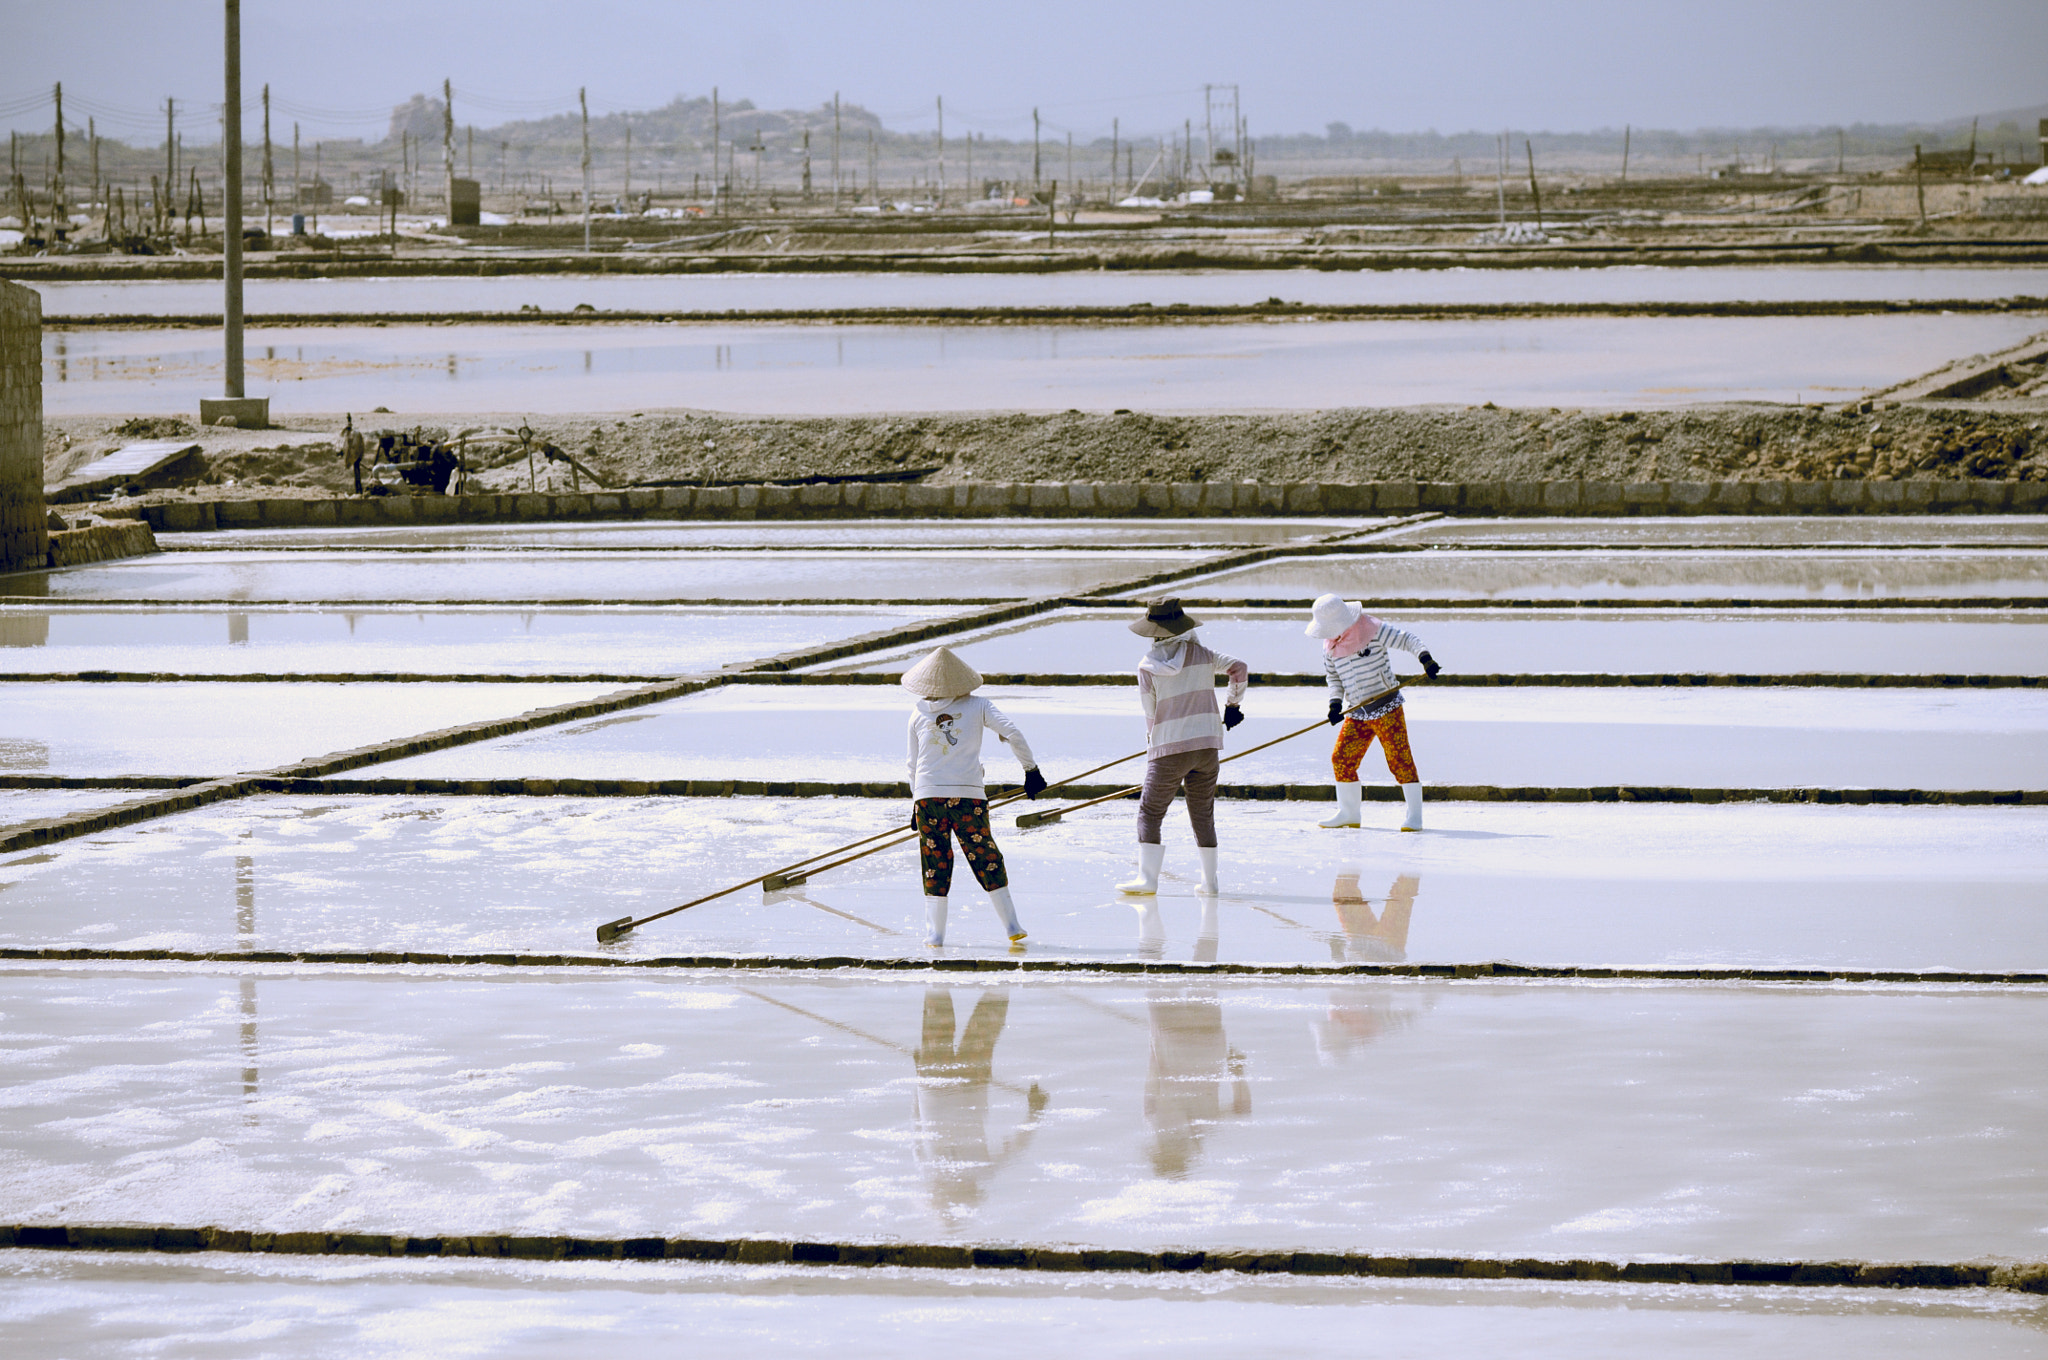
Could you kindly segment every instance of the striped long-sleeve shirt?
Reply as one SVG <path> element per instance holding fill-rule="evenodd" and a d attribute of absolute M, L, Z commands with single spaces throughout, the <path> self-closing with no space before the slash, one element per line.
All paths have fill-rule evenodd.
<path fill-rule="evenodd" d="M 1417 655 L 1425 649 L 1423 642 L 1413 634 L 1382 622 L 1371 639 L 1361 650 L 1338 658 L 1325 651 L 1324 661 L 1329 697 L 1340 702 L 1346 711 L 1381 696 L 1364 709 L 1350 715 L 1362 719 L 1377 717 L 1401 705 L 1402 697 L 1389 662 L 1389 647 Z"/>
<path fill-rule="evenodd" d="M 1149 756 L 1155 757 L 1202 749 L 1221 749 L 1224 730 L 1215 696 L 1216 672 L 1223 671 L 1229 679 L 1225 703 L 1239 704 L 1247 687 L 1249 671 L 1245 661 L 1216 652 L 1189 635 L 1155 646 L 1137 668 L 1141 702 L 1147 719 Z"/>

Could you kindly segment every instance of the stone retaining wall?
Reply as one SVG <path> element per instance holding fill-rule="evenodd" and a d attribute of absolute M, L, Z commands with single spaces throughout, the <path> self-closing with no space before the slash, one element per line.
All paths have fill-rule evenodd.
<path fill-rule="evenodd" d="M 561 519 L 795 520 L 844 518 L 1111 517 L 1116 518 L 1408 514 L 1424 511 L 1473 516 L 1806 515 L 2048 512 L 2048 482 L 1925 479 L 1899 481 L 1632 483 L 1583 481 L 1434 483 L 990 483 L 644 488 L 613 492 L 173 502 L 141 508 L 157 531 L 285 527 L 539 521 Z"/>
<path fill-rule="evenodd" d="M 45 564 L 46 509 L 43 502 L 41 324 L 40 297 L 33 290 L 0 280 L 0 573 L 37 568 Z"/>
<path fill-rule="evenodd" d="M 153 553 L 158 550 L 150 524 L 140 521 L 119 521 L 53 532 L 47 535 L 46 563 L 51 569 Z"/>
<path fill-rule="evenodd" d="M 445 1235 L 428 1237 L 374 1232 L 279 1232 L 178 1225 L 0 1224 L 0 1248 L 169 1253 L 224 1252 L 308 1256 L 715 1262 L 756 1265 L 1088 1273 L 1243 1274 L 1382 1278 L 1499 1279 L 1681 1285 L 1959 1289 L 1999 1288 L 2025 1293 L 2048 1293 L 2048 1263 L 2019 1261 L 1913 1262 L 1762 1260 L 1691 1261 L 1376 1255 L 1364 1252 L 1149 1250 L 997 1244 L 862 1242 L 774 1239 L 590 1238 L 567 1235 Z"/>

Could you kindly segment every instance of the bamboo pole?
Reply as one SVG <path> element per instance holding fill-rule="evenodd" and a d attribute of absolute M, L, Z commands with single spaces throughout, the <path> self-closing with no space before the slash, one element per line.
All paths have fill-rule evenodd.
<path fill-rule="evenodd" d="M 596 934 L 600 943 L 610 943 L 637 927 L 758 884 L 770 892 L 806 882 L 811 876 L 903 843 L 914 833 L 914 824 L 892 828 L 794 863 L 644 918 L 625 917 L 599 926 Z M 1066 785 L 1145 755 L 1142 750 L 1046 785 L 1046 791 Z M 814 861 L 831 858 L 887 837 L 897 838 L 857 854 L 820 865 Z M 991 802 L 991 809 L 1008 805 L 1026 796 L 1021 791 Z"/>

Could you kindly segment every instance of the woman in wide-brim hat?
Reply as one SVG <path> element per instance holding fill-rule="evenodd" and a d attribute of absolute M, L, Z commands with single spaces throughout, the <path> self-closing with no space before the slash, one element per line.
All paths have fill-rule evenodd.
<path fill-rule="evenodd" d="M 1024 769 L 1026 794 L 1034 798 L 1047 786 L 1021 730 L 988 700 L 973 694 L 983 677 L 949 649 L 941 646 L 901 676 L 901 686 L 918 697 L 908 727 L 908 762 L 928 926 L 926 945 L 939 948 L 945 941 L 955 839 L 1014 945 L 1026 938 L 1009 891 L 1007 869 L 989 824 L 985 772 L 980 758 L 985 729 L 1012 747 Z"/>
<path fill-rule="evenodd" d="M 1178 598 L 1149 602 L 1144 617 L 1128 624 L 1131 631 L 1153 642 L 1137 667 L 1137 680 L 1148 733 L 1147 766 L 1137 817 L 1139 876 L 1118 886 L 1121 893 L 1155 895 L 1164 857 L 1161 822 L 1176 792 L 1184 789 L 1201 868 L 1200 891 L 1213 895 L 1218 889 L 1218 844 L 1214 822 L 1214 796 L 1224 731 L 1242 721 L 1241 703 L 1249 678 L 1247 663 L 1206 647 L 1194 634 L 1200 622 L 1186 614 Z M 1228 677 L 1225 705 L 1219 716 L 1214 689 L 1219 671 Z"/>
<path fill-rule="evenodd" d="M 1410 749 L 1401 690 L 1389 664 L 1390 647 L 1416 655 L 1431 678 L 1441 669 L 1418 637 L 1367 614 L 1360 605 L 1327 593 L 1314 600 L 1306 635 L 1323 641 L 1323 659 L 1329 694 L 1328 723 L 1341 726 L 1331 756 L 1338 808 L 1333 817 L 1318 824 L 1326 828 L 1358 828 L 1362 820 L 1362 789 L 1358 767 L 1376 737 L 1394 780 L 1401 786 L 1406 806 L 1401 831 L 1422 831 L 1422 788 Z"/>

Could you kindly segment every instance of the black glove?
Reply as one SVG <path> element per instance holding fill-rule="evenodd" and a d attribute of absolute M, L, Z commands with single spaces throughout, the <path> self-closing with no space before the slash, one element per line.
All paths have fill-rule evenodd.
<path fill-rule="evenodd" d="M 1327 721 L 1331 725 L 1337 725 L 1344 719 L 1342 700 L 1333 698 L 1329 701 Z"/>
<path fill-rule="evenodd" d="M 1223 724 L 1226 729 L 1231 729 L 1243 722 L 1244 716 L 1240 707 L 1234 704 L 1227 704 L 1223 711 Z"/>
<path fill-rule="evenodd" d="M 1427 676 L 1432 679 L 1436 677 L 1442 668 L 1433 658 L 1428 651 L 1425 650 L 1419 653 L 1419 659 Z"/>
<path fill-rule="evenodd" d="M 1033 767 L 1025 771 L 1024 788 L 1027 797 L 1035 799 L 1045 790 L 1048 785 L 1046 779 L 1038 768 Z"/>

